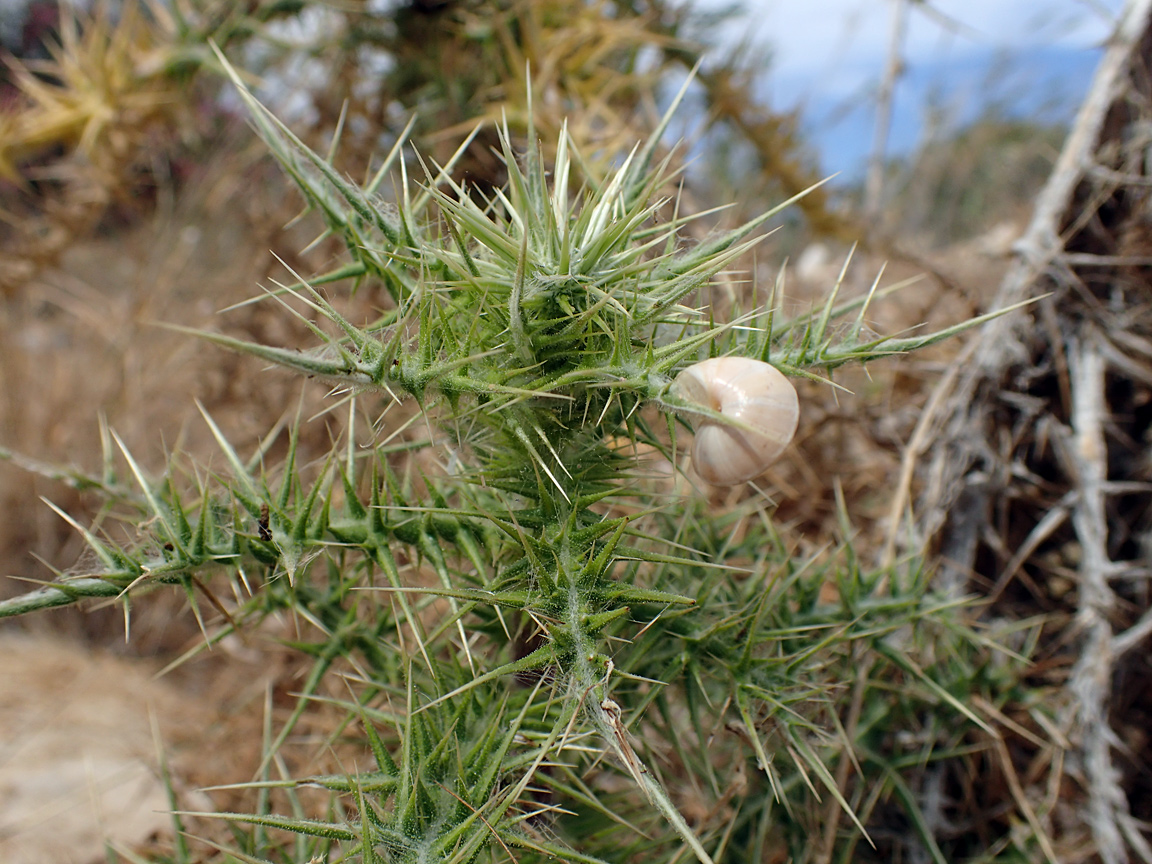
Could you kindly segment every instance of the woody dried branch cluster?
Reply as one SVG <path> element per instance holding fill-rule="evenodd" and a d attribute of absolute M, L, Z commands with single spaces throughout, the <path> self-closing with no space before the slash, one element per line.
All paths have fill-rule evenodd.
<path fill-rule="evenodd" d="M 1032 680 L 1046 695 L 1011 735 L 1028 754 L 1029 795 L 1058 860 L 1082 859 L 1086 847 L 1107 864 L 1151 859 L 1147 736 L 1152 676 L 1140 650 L 1152 634 L 1151 546 L 1152 476 L 1147 448 L 1152 437 L 1152 323 L 1146 302 L 1152 268 L 1147 151 L 1152 72 L 1152 2 L 1131 1 L 1018 250 L 1018 259 L 1000 289 L 999 303 L 1041 298 L 1025 315 L 992 324 L 936 399 L 938 434 L 925 468 L 923 536 L 934 537 L 943 561 L 939 584 L 950 596 L 974 589 L 988 597 L 987 618 L 1014 619 L 1043 614 L 1049 649 Z M 1023 742 L 1028 728 L 1042 733 L 1042 746 Z M 1056 793 L 1071 781 L 1079 794 Z"/>

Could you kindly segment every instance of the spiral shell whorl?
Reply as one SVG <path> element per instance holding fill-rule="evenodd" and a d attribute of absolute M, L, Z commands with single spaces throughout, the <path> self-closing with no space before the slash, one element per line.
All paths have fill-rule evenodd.
<path fill-rule="evenodd" d="M 769 364 L 744 357 L 710 358 L 688 367 L 676 378 L 675 387 L 680 396 L 747 425 L 756 431 L 734 425 L 728 426 L 705 418 L 697 424 L 692 451 L 692 463 L 697 474 L 708 483 L 719 486 L 732 486 L 756 478 L 779 457 L 794 436 L 799 416 L 797 392 L 785 376 Z"/>

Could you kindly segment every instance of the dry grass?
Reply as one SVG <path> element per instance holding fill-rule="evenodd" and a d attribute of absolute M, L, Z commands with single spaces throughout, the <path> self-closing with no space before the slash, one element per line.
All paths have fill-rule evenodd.
<path fill-rule="evenodd" d="M 249 152 L 224 149 L 190 182 L 178 205 L 129 226 L 115 226 L 106 234 L 71 243 L 57 267 L 46 271 L 2 305 L 0 371 L 5 383 L 0 411 L 5 446 L 46 461 L 98 471 L 101 463 L 97 420 L 101 413 L 152 469 L 161 468 L 168 453 L 181 446 L 194 450 L 211 439 L 201 423 L 190 423 L 198 399 L 247 446 L 254 446 L 285 412 L 295 412 L 300 386 L 287 376 L 246 368 L 242 361 L 160 328 L 158 322 L 216 327 L 219 309 L 255 294 L 269 274 L 284 272 L 276 257 L 304 267 L 296 252 L 312 238 L 305 225 L 285 234 L 278 228 L 292 217 L 296 202 L 285 199 L 273 166 Z M 45 571 L 28 557 L 31 552 L 60 567 L 70 566 L 79 548 L 33 502 L 42 493 L 66 507 L 82 503 L 68 490 L 5 467 L 5 493 L 17 517 L 0 526 L 5 572 L 42 579 Z M 295 335 L 280 318 L 257 304 L 226 316 L 228 328 L 288 343 Z M 260 194 L 240 193 L 250 182 Z"/>
<path fill-rule="evenodd" d="M 303 270 L 318 269 L 329 253 L 323 244 L 303 259 L 298 252 L 316 236 L 311 220 L 283 229 L 297 212 L 298 201 L 286 196 L 277 167 L 251 146 L 221 146 L 165 209 L 70 243 L 56 265 L 43 271 L 0 305 L 0 426 L 3 446 L 41 461 L 99 473 L 102 460 L 99 418 L 104 418 L 147 469 L 159 473 L 174 451 L 211 455 L 217 449 L 195 403 L 200 402 L 237 446 L 251 454 L 271 429 L 321 410 L 325 389 L 209 346 L 157 326 L 161 321 L 211 329 L 287 345 L 299 342 L 303 334 L 267 304 L 250 305 L 220 316 L 220 309 L 255 295 L 270 278 L 285 278 L 284 263 Z M 287 619 L 202 653 L 165 674 L 169 684 L 205 709 L 196 729 L 185 728 L 173 769 L 183 790 L 204 787 L 249 777 L 260 761 L 261 730 L 266 718 L 277 728 L 292 710 L 302 658 L 276 643 L 300 637 L 299 623 Z M 9 515 L 0 526 L 0 574 L 0 594 L 7 597 L 29 589 L 28 580 L 43 580 L 82 563 L 87 553 L 74 531 L 39 500 L 41 495 L 87 522 L 104 520 L 95 498 L 0 460 L 0 502 Z M 114 605 L 96 604 L 23 619 L 4 628 L 75 640 L 99 649 L 140 658 L 151 671 L 203 646 L 202 631 L 183 594 L 156 591 L 132 603 L 131 638 L 125 641 L 123 612 Z M 340 750 L 320 746 L 338 721 L 321 708 L 298 731 L 313 733 L 283 752 L 294 768 L 306 773 L 340 770 Z M 327 416 L 303 426 L 301 457 L 327 452 L 340 421 Z M 241 793 L 214 794 L 215 805 L 243 809 Z M 287 441 L 282 433 L 267 451 L 270 465 L 281 460 Z M 196 824 L 200 836 L 227 836 L 222 824 Z M 203 470 L 222 467 L 208 460 Z"/>

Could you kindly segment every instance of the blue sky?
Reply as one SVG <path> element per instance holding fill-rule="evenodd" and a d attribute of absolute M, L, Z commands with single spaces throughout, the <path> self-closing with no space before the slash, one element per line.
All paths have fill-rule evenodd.
<path fill-rule="evenodd" d="M 897 153 L 912 150 L 922 132 L 925 108 L 932 103 L 956 124 L 972 118 L 992 101 L 1010 111 L 1056 121 L 1069 120 L 1087 88 L 1104 44 L 1123 8 L 1123 0 L 932 0 L 911 4 L 904 44 L 906 71 L 897 91 L 890 150 Z M 745 14 L 731 24 L 730 39 L 748 38 L 771 58 L 762 87 L 770 104 L 779 109 L 802 108 L 806 129 L 821 151 L 824 170 L 858 173 L 872 144 L 874 95 L 886 60 L 891 26 L 892 0 L 744 0 Z"/>

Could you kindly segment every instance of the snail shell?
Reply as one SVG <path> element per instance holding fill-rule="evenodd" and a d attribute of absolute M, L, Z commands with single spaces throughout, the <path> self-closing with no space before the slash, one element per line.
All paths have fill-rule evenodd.
<path fill-rule="evenodd" d="M 799 409 L 796 391 L 787 378 L 770 364 L 744 357 L 722 357 L 709 359 L 686 368 L 676 379 L 673 389 L 683 398 L 701 405 L 745 425 L 725 425 L 706 418 L 697 425 L 692 451 L 692 461 L 695 471 L 704 481 L 717 486 L 733 486 L 757 477 L 780 456 L 794 435 L 798 423 Z"/>

